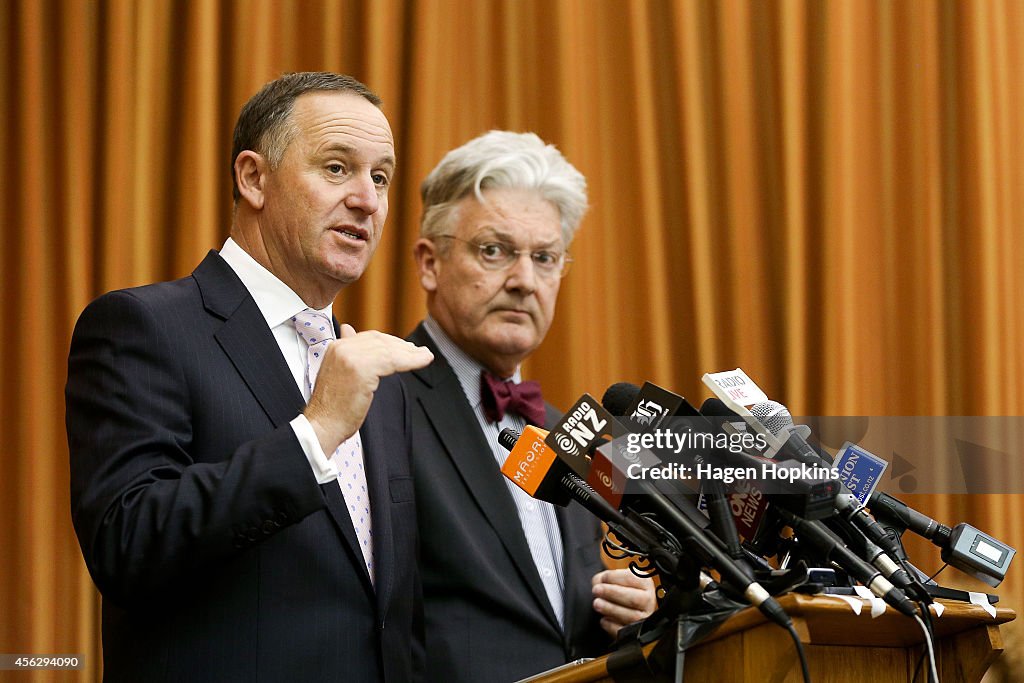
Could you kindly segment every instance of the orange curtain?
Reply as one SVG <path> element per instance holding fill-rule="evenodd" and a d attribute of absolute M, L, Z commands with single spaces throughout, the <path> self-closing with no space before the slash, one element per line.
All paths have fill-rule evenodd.
<path fill-rule="evenodd" d="M 527 369 L 555 403 L 567 406 L 584 391 L 600 394 L 611 382 L 651 380 L 698 400 L 705 395 L 701 374 L 740 366 L 772 395 L 802 414 L 897 415 L 1024 414 L 1024 133 L 1024 5 L 1017 0 L 377 0 L 11 0 L 0 7 L 0 67 L 3 219 L 0 378 L 4 436 L 0 531 L 0 652 L 73 652 L 86 654 L 90 678 L 99 672 L 98 600 L 71 530 L 62 392 L 70 330 L 87 301 L 106 290 L 185 275 L 226 236 L 230 220 L 229 138 L 239 107 L 261 84 L 285 71 L 323 69 L 352 73 L 381 94 L 396 135 L 399 166 L 385 240 L 363 280 L 340 296 L 337 313 L 357 327 L 407 334 L 424 310 L 409 251 L 417 233 L 419 182 L 445 151 L 490 128 L 532 130 L 558 146 L 589 178 L 592 208 L 572 249 L 577 263 L 563 288 L 555 326 Z M 1009 495 L 921 496 L 912 503 L 946 522 L 968 521 L 1024 549 L 1024 498 Z M 1018 562 L 999 591 L 1010 608 L 1024 604 L 1024 571 Z M 937 549 L 915 543 L 911 555 L 926 571 L 940 566 Z"/>

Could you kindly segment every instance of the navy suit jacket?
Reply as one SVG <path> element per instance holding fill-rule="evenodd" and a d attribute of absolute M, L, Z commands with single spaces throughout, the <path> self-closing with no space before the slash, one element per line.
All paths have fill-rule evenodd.
<path fill-rule="evenodd" d="M 73 523 L 89 570 L 103 597 L 103 640 L 105 679 L 131 681 L 320 681 L 398 682 L 414 680 L 413 639 L 422 637 L 422 606 L 417 568 L 414 492 L 409 464 L 410 418 L 401 382 L 396 377 L 383 378 L 361 432 L 375 533 L 376 586 L 371 585 L 338 484 L 318 485 L 289 423 L 306 406 L 269 327 L 243 284 L 219 255 L 212 251 L 189 278 L 106 294 L 87 306 L 72 336 L 66 392 Z"/>
<path fill-rule="evenodd" d="M 592 608 L 591 577 L 604 568 L 599 557 L 600 528 L 598 520 L 573 501 L 568 508 L 555 508 L 563 541 L 565 585 L 565 630 L 559 626 L 536 568 L 511 495 L 456 376 L 421 324 L 407 339 L 430 349 L 436 358 L 430 366 L 400 375 L 410 397 L 414 433 L 413 464 L 420 531 L 426 624 L 427 680 L 438 683 L 508 683 L 581 657 L 601 655 L 610 641 Z M 558 412 L 548 406 L 548 424 L 558 420 Z"/>

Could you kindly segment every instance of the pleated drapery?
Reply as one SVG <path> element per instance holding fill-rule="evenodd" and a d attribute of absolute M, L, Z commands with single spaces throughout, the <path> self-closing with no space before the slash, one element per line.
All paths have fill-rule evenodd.
<path fill-rule="evenodd" d="M 563 285 L 554 327 L 524 373 L 543 381 L 546 396 L 565 408 L 585 390 L 598 395 L 612 382 L 650 380 L 700 402 L 702 373 L 740 367 L 796 413 L 835 415 L 1024 415 L 1024 144 L 1024 4 L 1016 0 L 380 0 L 376 2 L 301 0 L 12 0 L 0 4 L 2 192 L 0 407 L 4 427 L 0 487 L 0 652 L 82 652 L 89 660 L 87 673 L 52 675 L 91 681 L 99 675 L 99 603 L 71 527 L 62 393 L 71 328 L 87 302 L 104 291 L 185 275 L 227 235 L 231 215 L 230 136 L 240 106 L 260 85 L 286 71 L 327 69 L 353 74 L 381 94 L 396 136 L 398 167 L 384 239 L 368 272 L 335 303 L 338 316 L 361 329 L 374 328 L 405 336 L 423 314 L 423 301 L 410 254 L 418 227 L 418 183 L 446 151 L 491 128 L 534 131 L 559 147 L 588 178 L 592 207 L 572 248 L 576 264 Z M 1024 546 L 1024 499 L 1017 495 L 920 495 L 906 499 L 946 523 L 968 521 L 1016 547 Z M 998 591 L 1010 608 L 1024 605 L 1024 571 L 1016 565 Z M 912 541 L 911 556 L 926 572 L 940 568 L 938 549 Z M 1013 623 L 1004 629 L 1012 648 L 1019 639 Z M 41 338 L 19 332 L 28 318 Z M 1013 463 L 1018 480 L 1024 482 L 1024 462 Z"/>

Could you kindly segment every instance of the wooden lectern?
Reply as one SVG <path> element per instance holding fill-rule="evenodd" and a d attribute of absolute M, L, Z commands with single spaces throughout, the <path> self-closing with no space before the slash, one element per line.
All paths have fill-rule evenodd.
<path fill-rule="evenodd" d="M 925 647 L 923 635 L 916 622 L 888 607 L 878 618 L 871 618 L 869 604 L 857 616 L 848 604 L 834 597 L 791 594 L 777 598 L 791 618 L 805 648 L 813 683 L 910 683 Z M 792 638 L 780 627 L 767 621 L 756 609 L 748 608 L 731 617 L 709 636 L 688 649 L 685 659 L 685 681 L 696 683 L 802 683 L 800 665 Z M 1012 609 L 999 608 L 994 619 L 980 606 L 961 602 L 941 601 L 946 609 L 941 617 L 932 616 L 938 672 L 942 683 L 977 683 L 1003 649 L 998 625 L 1016 618 Z M 643 663 L 613 678 L 609 673 L 608 656 L 578 665 L 564 667 L 529 679 L 531 683 L 568 683 L 638 681 L 670 681 L 672 674 L 648 674 Z M 925 681 L 927 661 L 923 661 L 916 680 Z M 647 655 L 657 644 L 644 648 Z"/>

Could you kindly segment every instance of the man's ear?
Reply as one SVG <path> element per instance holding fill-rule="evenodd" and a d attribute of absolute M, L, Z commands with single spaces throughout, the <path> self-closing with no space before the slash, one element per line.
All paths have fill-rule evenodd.
<path fill-rule="evenodd" d="M 438 247 L 436 243 L 426 238 L 420 238 L 413 246 L 413 255 L 418 268 L 421 286 L 426 292 L 431 293 L 437 290 L 437 277 L 440 264 L 438 253 Z"/>
<path fill-rule="evenodd" d="M 269 166 L 265 157 L 251 150 L 243 150 L 236 158 L 234 164 L 235 179 L 242 199 L 248 203 L 254 210 L 261 210 L 265 202 L 264 194 L 267 172 Z"/>

